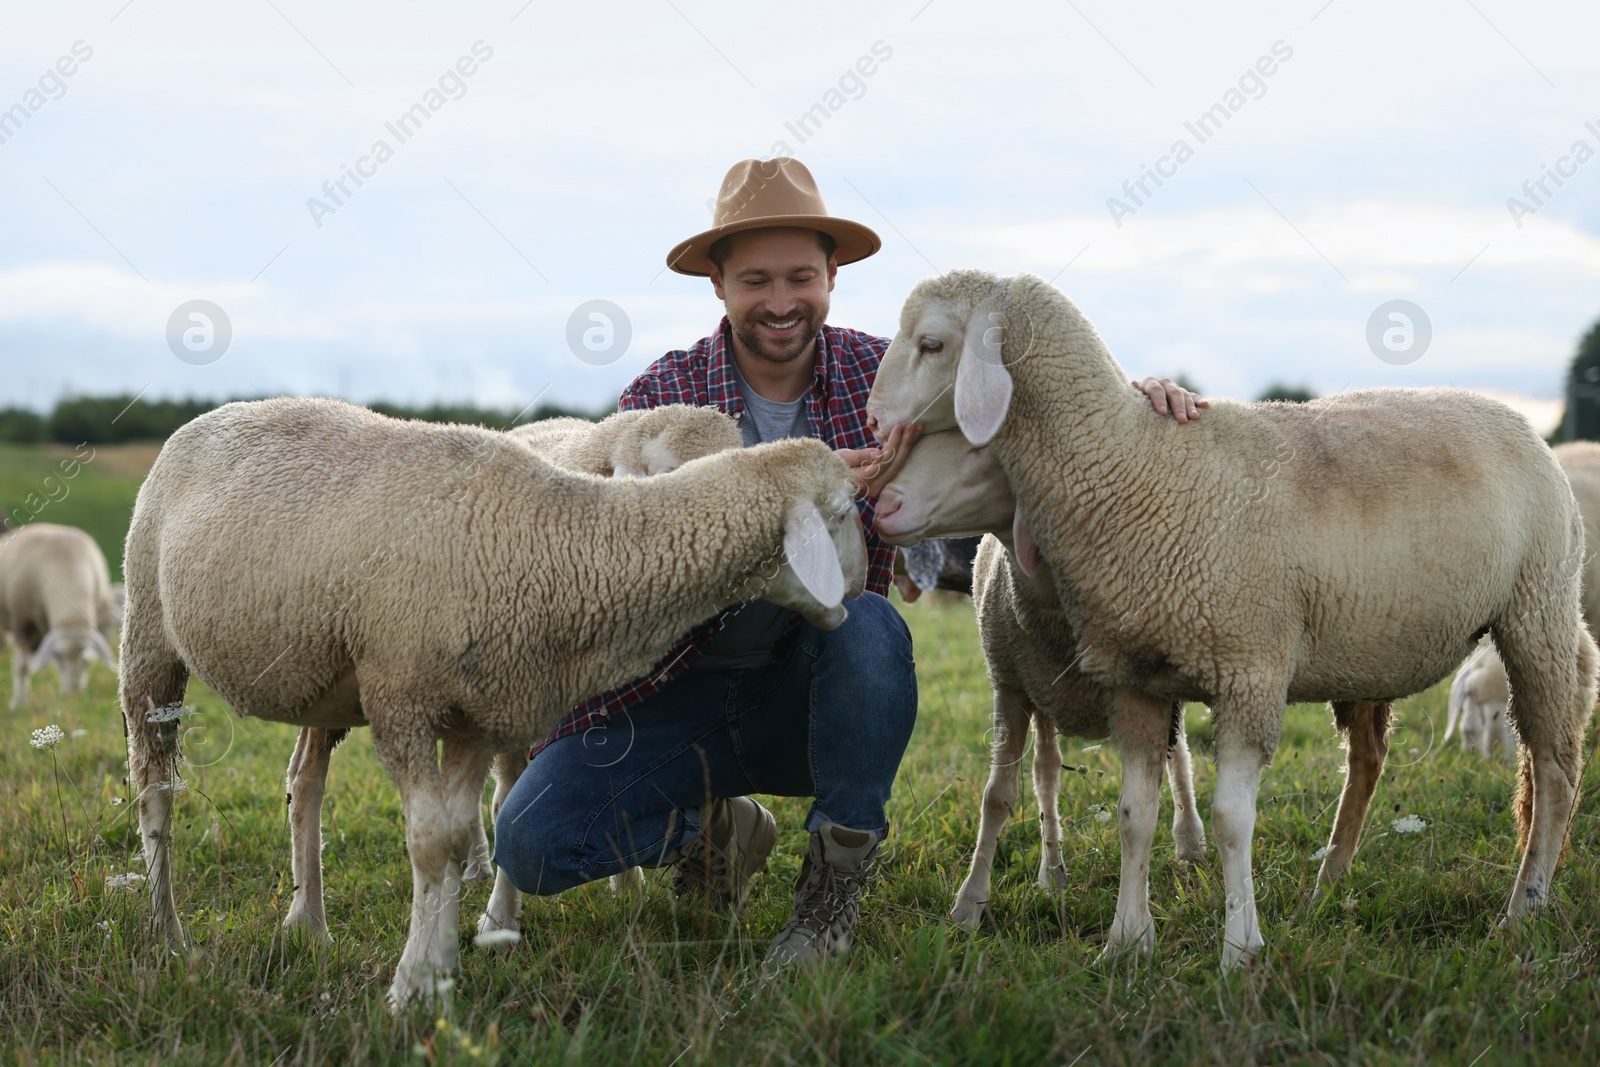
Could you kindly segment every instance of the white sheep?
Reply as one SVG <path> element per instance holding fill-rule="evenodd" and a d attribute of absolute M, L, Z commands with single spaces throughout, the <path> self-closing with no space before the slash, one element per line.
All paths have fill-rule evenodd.
<path fill-rule="evenodd" d="M 509 436 L 563 469 L 599 476 L 646 476 L 669 472 L 694 459 L 743 444 L 736 421 L 715 408 L 675 404 L 652 409 L 617 412 L 600 421 L 564 417 L 541 420 L 509 430 Z M 321 940 L 328 940 L 322 885 L 321 810 L 331 754 L 349 731 L 302 727 L 285 776 L 291 838 L 293 896 L 283 925 L 300 929 Z M 480 817 L 471 831 L 476 841 L 462 874 L 463 882 L 494 875 L 495 884 L 482 928 L 514 930 L 520 909 L 520 894 L 503 873 L 493 872 L 487 838 Z M 525 750 L 496 754 L 492 774 L 496 784 L 491 811 L 495 816 L 527 763 Z M 611 878 L 612 889 L 636 888 L 643 883 L 643 872 L 635 868 Z"/>
<path fill-rule="evenodd" d="M 674 404 L 649 409 L 617 412 L 597 423 L 570 417 L 546 419 L 516 427 L 509 433 L 561 468 L 606 477 L 638 477 L 666 473 L 695 458 L 743 445 L 737 423 L 716 408 Z"/>
<path fill-rule="evenodd" d="M 989 897 L 992 863 L 1000 833 L 1016 806 L 1018 773 L 1032 723 L 1035 734 L 1033 782 L 1041 820 L 1041 863 L 1036 882 L 1046 889 L 1066 886 L 1059 804 L 1061 757 L 1058 735 L 1121 741 L 1118 710 L 1112 692 L 1075 668 L 1077 641 L 1064 619 L 1047 566 L 1030 560 L 1031 573 L 1018 563 L 1012 541 L 1016 504 L 1004 473 L 988 449 L 972 447 L 957 431 L 930 433 L 913 447 L 901 471 L 879 496 L 876 530 L 888 543 L 902 545 L 937 538 L 985 533 L 973 566 L 973 600 L 988 674 L 994 694 L 994 735 L 990 775 L 983 794 L 978 838 L 968 874 L 958 891 L 950 916 L 960 925 L 977 928 Z M 1204 833 L 1194 796 L 1192 763 L 1182 720 L 1182 705 L 1172 704 L 1168 775 L 1174 800 L 1173 832 L 1179 860 L 1198 863 L 1205 855 Z"/>
<path fill-rule="evenodd" d="M 1487 757 L 1496 745 L 1507 760 L 1515 759 L 1515 737 L 1508 718 L 1509 691 L 1504 666 L 1487 637 L 1459 668 L 1449 695 L 1447 726 L 1442 741 L 1459 732 L 1461 747 Z M 1552 450 L 1571 486 L 1584 523 L 1587 552 L 1581 579 L 1583 614 L 1592 634 L 1600 620 L 1600 442 L 1572 441 L 1557 446 Z"/>
<path fill-rule="evenodd" d="M 87 682 L 87 657 L 98 658 L 116 670 L 110 638 L 119 621 L 105 556 L 91 537 L 77 528 L 36 522 L 0 537 L 0 629 L 13 641 L 13 693 L 10 706 L 16 709 L 27 697 L 30 674 L 53 662 L 58 668 L 63 694 L 82 692 Z"/>
<path fill-rule="evenodd" d="M 185 425 L 168 440 L 140 491 L 126 545 L 127 613 L 123 643 L 121 694 L 153 905 L 152 928 L 170 943 L 181 942 L 170 867 L 172 796 L 178 771 L 177 723 L 164 710 L 180 704 L 192 673 L 241 714 L 327 730 L 369 725 L 379 758 L 402 792 L 414 885 L 411 930 L 389 994 L 393 1005 L 434 991 L 434 981 L 456 964 L 460 872 L 475 848 L 482 790 L 494 753 L 524 751 L 578 701 L 651 671 L 679 637 L 720 610 L 756 595 L 798 611 L 823 629 L 843 622 L 845 596 L 865 583 L 866 554 L 848 469 L 823 443 L 802 438 L 720 453 L 651 479 L 603 479 L 558 470 L 506 435 L 482 428 L 396 421 L 336 400 L 282 399 L 225 405 Z"/>
<path fill-rule="evenodd" d="M 1142 750 L 1123 746 L 1122 883 L 1107 951 L 1153 946 L 1146 871 L 1156 815 L 1162 749 L 1172 700 L 1203 700 L 1214 710 L 1217 777 L 1214 830 L 1228 891 L 1222 963 L 1233 967 L 1262 947 L 1250 859 L 1259 776 L 1276 749 L 1286 703 L 1330 699 L 1382 745 L 1390 699 L 1424 690 L 1455 667 L 1487 629 L 1504 656 L 1513 696 L 1510 715 L 1523 747 L 1516 807 L 1524 851 L 1507 910 L 1514 920 L 1546 901 L 1574 806 L 1600 655 L 1581 620 L 1578 575 L 1585 557 L 1582 521 L 1568 484 L 1547 448 L 1525 420 L 1498 402 L 1457 390 L 1369 390 L 1302 404 L 1216 402 L 1194 426 L 1175 426 L 1126 389 L 1127 376 L 1073 303 L 1039 278 L 960 271 L 919 283 L 903 307 L 899 331 L 881 364 L 868 409 L 875 428 L 917 421 L 929 432 L 958 427 L 971 444 L 992 448 L 1019 501 L 1015 540 L 1018 558 L 1047 561 L 1086 675 L 1145 706 Z M 1473 524 L 1457 521 L 1463 488 L 1478 502 Z"/>
<path fill-rule="evenodd" d="M 1486 636 L 1459 669 L 1452 683 L 1448 699 L 1447 725 L 1441 743 L 1459 732 L 1461 748 L 1488 758 L 1493 748 L 1498 747 L 1507 760 L 1515 760 L 1516 739 L 1508 718 L 1510 695 L 1505 668 Z"/>

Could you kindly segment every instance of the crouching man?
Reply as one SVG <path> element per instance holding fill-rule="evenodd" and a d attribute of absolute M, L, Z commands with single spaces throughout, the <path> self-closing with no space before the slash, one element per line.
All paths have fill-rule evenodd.
<path fill-rule="evenodd" d="M 684 641 L 651 676 L 590 700 L 569 714 L 537 751 L 496 818 L 494 859 L 521 891 L 549 895 L 634 867 L 671 867 L 674 893 L 737 915 L 777 839 L 775 817 L 749 794 L 810 797 L 809 843 L 790 916 L 765 956 L 764 974 L 843 954 L 850 944 L 874 858 L 889 829 L 885 806 L 916 719 L 917 693 L 910 632 L 887 598 L 895 551 L 872 534 L 873 498 L 897 473 L 921 428 L 895 427 L 880 450 L 866 426 L 865 404 L 888 339 L 825 324 L 838 267 L 875 254 L 881 240 L 865 226 L 828 215 L 813 178 L 797 160 L 739 162 L 723 180 L 712 228 L 676 246 L 667 261 L 677 273 L 708 277 L 727 314 L 712 335 L 657 360 L 622 393 L 623 410 L 678 403 L 717 407 L 738 421 L 745 446 L 795 436 L 817 437 L 832 446 L 857 473 L 869 552 L 867 591 L 849 603 L 849 618 L 835 631 L 821 631 L 794 613 L 759 600 L 729 610 Z M 1139 383 L 1158 410 L 1186 422 L 1203 403 L 1167 380 Z"/>

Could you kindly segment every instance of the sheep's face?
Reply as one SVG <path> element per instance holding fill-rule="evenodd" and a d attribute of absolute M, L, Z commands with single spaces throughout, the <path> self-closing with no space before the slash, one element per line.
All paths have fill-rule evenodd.
<path fill-rule="evenodd" d="M 881 361 L 867 407 L 869 426 L 881 441 L 895 425 L 916 423 L 922 425 L 926 434 L 957 428 L 952 389 L 966 329 L 966 313 L 950 298 L 935 298 L 916 302 L 914 293 L 902 315 L 901 327 Z M 920 307 L 916 314 L 909 313 L 914 302 Z"/>
<path fill-rule="evenodd" d="M 1008 337 L 1005 307 L 1008 283 L 984 272 L 960 271 L 922 282 L 908 298 L 902 312 L 899 331 L 882 359 L 868 405 L 868 425 L 882 441 L 895 425 L 918 423 L 927 434 L 959 428 L 973 445 L 988 444 L 1004 420 L 1012 394 L 1011 375 L 1004 362 L 1016 340 Z"/>
<path fill-rule="evenodd" d="M 821 629 L 832 630 L 841 625 L 847 616 L 844 598 L 859 596 L 866 586 L 867 554 L 859 515 L 848 491 L 842 487 L 825 501 L 801 500 L 792 505 L 785 520 L 784 553 L 776 574 L 767 584 L 760 598 L 798 612 Z"/>
<path fill-rule="evenodd" d="M 1016 505 L 1007 476 L 988 447 L 971 445 L 959 432 L 945 431 L 927 435 L 914 445 L 899 475 L 883 491 L 878 500 L 875 530 L 889 543 L 908 547 L 928 538 L 1004 534 L 1012 529 Z"/>

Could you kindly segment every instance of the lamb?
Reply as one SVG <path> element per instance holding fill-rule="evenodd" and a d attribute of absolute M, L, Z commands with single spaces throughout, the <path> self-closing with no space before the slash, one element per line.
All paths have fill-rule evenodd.
<path fill-rule="evenodd" d="M 655 475 L 673 470 L 691 460 L 742 445 L 737 423 L 719 410 L 678 404 L 643 410 L 617 412 L 597 423 L 578 418 L 551 418 L 509 430 L 510 436 L 561 468 L 603 477 Z M 318 940 L 329 941 L 322 889 L 320 816 L 331 754 L 349 730 L 306 727 L 301 730 L 286 775 L 294 892 L 283 926 L 302 930 Z M 521 896 L 504 874 L 495 874 L 495 888 L 481 925 L 484 930 L 515 929 Z M 527 763 L 525 750 L 497 754 L 491 771 L 496 784 L 491 810 L 495 816 Z M 480 814 L 472 833 L 476 843 L 461 875 L 464 882 L 490 876 L 492 868 Z M 642 885 L 642 872 L 636 869 L 610 879 L 613 890 Z"/>
<path fill-rule="evenodd" d="M 929 433 L 957 427 L 971 444 L 992 449 L 1019 501 L 1013 539 L 1024 569 L 1035 555 L 1048 566 L 1087 675 L 1114 690 L 1145 744 L 1123 746 L 1122 885 L 1107 950 L 1153 948 L 1146 875 L 1157 805 L 1161 748 L 1174 700 L 1203 700 L 1214 710 L 1217 778 L 1214 824 L 1227 892 L 1222 965 L 1230 969 L 1262 948 L 1250 859 L 1259 776 L 1276 749 L 1286 702 L 1332 700 L 1336 716 L 1381 767 L 1390 701 L 1428 687 L 1456 666 L 1487 631 L 1503 654 L 1513 696 L 1509 715 L 1523 745 L 1516 808 L 1523 854 L 1506 912 L 1514 920 L 1533 912 L 1546 901 L 1577 796 L 1584 729 L 1594 701 L 1600 656 L 1582 621 L 1577 576 L 1584 557 L 1584 528 L 1571 490 L 1548 449 L 1524 419 L 1497 402 L 1458 390 L 1368 390 L 1301 404 L 1214 402 L 1200 423 L 1175 426 L 1125 390 L 1128 378 L 1074 304 L 1039 278 L 960 271 L 918 283 L 903 308 L 899 331 L 882 361 L 867 411 L 877 431 L 915 420 Z M 1345 796 L 1363 818 L 1371 786 L 1353 758 Z M 1479 503 L 1474 523 L 1456 522 L 1463 490 Z M 1343 872 L 1336 847 L 1318 883 Z M 1334 841 L 1348 814 L 1342 801 Z"/>
<path fill-rule="evenodd" d="M 984 790 L 978 839 L 968 875 L 958 891 L 950 916 L 961 926 L 977 929 L 989 896 L 992 863 L 1000 833 L 1016 806 L 1018 772 L 1032 722 L 1036 734 L 1033 767 L 1034 790 L 1041 817 L 1041 863 L 1036 882 L 1046 889 L 1066 886 L 1059 808 L 1061 760 L 1058 733 L 1094 739 L 1120 738 L 1113 692 L 1084 675 L 1073 662 L 1077 641 L 1065 622 L 1046 566 L 1034 566 L 1032 575 L 1018 563 L 1012 538 L 1016 504 L 1006 477 L 987 448 L 973 449 L 958 432 L 948 431 L 926 435 L 913 449 L 899 475 L 880 493 L 876 529 L 887 542 L 904 546 L 927 538 L 985 532 L 973 567 L 973 596 L 988 674 L 994 691 L 994 739 L 990 776 Z M 1178 859 L 1196 864 L 1205 856 L 1204 833 L 1194 796 L 1193 769 L 1182 720 L 1182 704 L 1173 703 L 1168 773 L 1175 804 L 1173 831 Z"/>
<path fill-rule="evenodd" d="M 1453 681 L 1449 695 L 1447 725 L 1441 741 L 1447 741 L 1454 734 L 1459 733 L 1461 747 L 1487 758 L 1497 745 L 1506 759 L 1515 760 L 1516 740 L 1507 717 L 1510 694 L 1504 666 L 1486 636 L 1462 665 Z"/>
<path fill-rule="evenodd" d="M 9 707 L 15 709 L 27 699 L 30 674 L 53 662 L 59 669 L 62 693 L 79 693 L 87 686 L 87 657 L 97 658 L 116 670 L 110 639 L 119 619 L 105 556 L 91 537 L 77 528 L 36 522 L 0 537 L 0 631 L 9 635 L 13 643 L 13 692 Z"/>
<path fill-rule="evenodd" d="M 192 673 L 241 714 L 328 730 L 369 724 L 380 759 L 402 792 L 414 886 L 411 930 L 388 995 L 393 1006 L 433 992 L 435 980 L 456 964 L 460 874 L 474 847 L 484 781 L 495 753 L 524 750 L 578 700 L 652 671 L 679 636 L 727 606 L 756 595 L 792 608 L 825 629 L 844 621 L 844 597 L 865 585 L 866 557 L 849 469 L 823 443 L 803 438 L 720 453 L 651 479 L 603 479 L 558 470 L 506 435 L 480 428 L 404 422 L 333 400 L 283 398 L 225 405 L 185 425 L 168 440 L 139 493 L 126 545 L 127 606 L 120 690 L 152 898 L 152 930 L 170 944 L 182 943 L 169 855 L 178 752 L 174 715 Z"/>

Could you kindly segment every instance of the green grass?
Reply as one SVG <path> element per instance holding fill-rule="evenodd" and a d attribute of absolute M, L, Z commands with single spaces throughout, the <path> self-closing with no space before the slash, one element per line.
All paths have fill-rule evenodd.
<path fill-rule="evenodd" d="M 12 529 L 31 522 L 47 522 L 79 527 L 92 535 L 106 556 L 113 581 L 120 581 L 123 545 L 140 482 L 159 445 L 145 444 L 86 446 L 20 445 L 0 442 L 0 509 Z"/>
<path fill-rule="evenodd" d="M 197 684 L 189 695 L 202 714 L 187 720 L 190 791 L 179 800 L 175 854 L 179 908 L 193 947 L 174 957 L 146 945 L 144 889 L 108 889 L 107 876 L 138 870 L 112 674 L 96 665 L 88 694 L 63 700 L 51 672 L 37 677 L 31 704 L 7 716 L 0 768 L 0 1058 L 11 1062 L 314 1063 L 976 1063 L 1539 1063 L 1600 1061 L 1595 772 L 1591 772 L 1553 904 L 1534 926 L 1505 934 L 1497 926 L 1515 863 L 1509 769 L 1432 745 L 1429 730 L 1443 725 L 1443 688 L 1408 701 L 1351 881 L 1314 913 L 1305 907 L 1343 776 L 1325 710 L 1292 708 L 1277 761 L 1263 778 L 1254 868 L 1267 949 L 1248 971 L 1218 975 L 1223 890 L 1215 853 L 1197 870 L 1174 862 L 1166 797 L 1151 879 L 1159 948 L 1151 961 L 1100 963 L 1098 943 L 1112 918 L 1119 866 L 1115 830 L 1091 810 L 1116 799 L 1119 771 L 1110 751 L 1068 742 L 1063 800 L 1071 889 L 1054 896 L 1034 886 L 1038 825 L 1029 799 L 1003 836 L 987 926 L 971 935 L 942 919 L 967 862 L 987 768 L 988 692 L 966 603 L 925 603 L 905 609 L 915 633 L 922 691 L 919 723 L 890 812 L 895 824 L 852 956 L 841 966 L 763 989 L 756 976 L 765 943 L 784 920 L 804 847 L 801 800 L 772 802 L 784 832 L 747 915 L 731 933 L 701 910 L 677 910 L 659 874 L 638 903 L 599 884 L 525 906 L 522 944 L 503 956 L 474 949 L 466 935 L 488 896 L 485 884 L 468 887 L 461 968 L 449 1007 L 390 1017 L 382 1000 L 406 933 L 410 889 L 397 796 L 360 731 L 335 756 L 326 813 L 326 887 L 334 945 L 315 949 L 279 931 L 291 890 L 281 776 L 295 736 L 288 727 L 237 720 Z M 1212 796 L 1209 724 L 1198 707 L 1190 715 L 1203 812 Z M 53 752 L 29 748 L 28 731 L 55 722 L 70 734 Z M 1401 812 L 1428 820 L 1422 834 L 1396 835 L 1389 824 Z"/>

